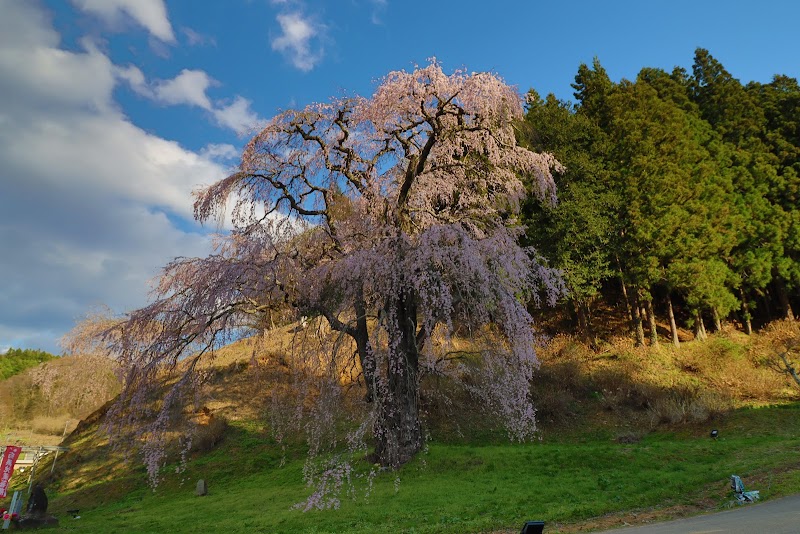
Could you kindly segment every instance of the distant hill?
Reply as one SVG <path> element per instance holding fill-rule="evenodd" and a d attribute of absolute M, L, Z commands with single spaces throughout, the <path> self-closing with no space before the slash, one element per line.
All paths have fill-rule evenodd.
<path fill-rule="evenodd" d="M 0 355 L 0 380 L 4 380 L 16 375 L 29 368 L 38 366 L 38 365 L 54 359 L 56 356 L 42 350 L 30 349 L 18 349 L 12 348 L 5 353 Z"/>
<path fill-rule="evenodd" d="M 31 362 L 28 366 L 0 381 L 0 416 L 7 430 L 30 438 L 38 444 L 46 442 L 44 436 L 61 436 L 65 431 L 65 426 L 75 426 L 77 422 L 117 395 L 120 390 L 120 383 L 114 371 L 114 363 L 107 358 L 83 355 L 56 357 L 40 351 L 30 351 L 42 357 L 42 362 L 38 363 L 31 359 L 23 360 L 12 356 L 11 362 L 21 368 L 20 361 Z M 0 362 L 5 363 L 6 357 L 1 357 Z"/>

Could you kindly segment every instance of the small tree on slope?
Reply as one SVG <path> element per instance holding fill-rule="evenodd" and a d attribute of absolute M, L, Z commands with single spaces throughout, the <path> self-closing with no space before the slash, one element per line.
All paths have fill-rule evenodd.
<path fill-rule="evenodd" d="M 537 154 L 516 145 L 513 123 L 523 117 L 519 94 L 491 73 L 445 75 L 437 62 L 411 72 L 391 72 L 370 98 L 352 97 L 285 112 L 273 118 L 246 146 L 238 172 L 196 193 L 195 216 L 201 222 L 231 214 L 234 230 L 219 239 L 215 253 L 207 258 L 177 259 L 165 268 L 151 305 L 128 314 L 123 321 L 95 338 L 116 354 L 127 370 L 122 405 L 144 404 L 161 368 L 175 366 L 183 354 L 194 353 L 195 360 L 253 321 L 251 316 L 289 307 L 301 315 L 322 317 L 342 337 L 351 339 L 353 364 L 364 392 L 362 432 L 372 431 L 376 462 L 394 468 L 414 457 L 424 443 L 419 408 L 419 381 L 427 373 L 469 378 L 467 387 L 485 407 L 502 418 L 512 438 L 525 439 L 535 430 L 534 410 L 529 401 L 529 383 L 537 363 L 528 302 L 553 301 L 562 290 L 557 273 L 539 263 L 533 251 L 520 248 L 516 241 L 523 230 L 515 219 L 525 191 L 521 178 L 529 179 L 543 201 L 555 201 L 551 170 L 560 166 L 549 154 Z M 435 331 L 448 336 L 456 327 L 467 333 L 492 332 L 495 343 L 476 361 L 436 356 L 431 338 Z M 342 352 L 333 345 L 318 357 L 317 373 L 327 376 L 327 386 L 315 388 L 318 405 L 331 406 L 341 383 Z M 162 428 L 174 397 L 169 394 L 151 431 Z M 116 420 L 121 423 L 136 410 L 120 409 Z M 188 373 L 177 385 L 191 381 Z"/>

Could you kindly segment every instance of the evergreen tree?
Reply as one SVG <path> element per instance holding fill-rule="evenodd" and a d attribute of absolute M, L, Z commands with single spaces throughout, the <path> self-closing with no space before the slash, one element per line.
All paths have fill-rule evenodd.
<path fill-rule="evenodd" d="M 670 320 L 673 343 L 678 343 L 674 296 L 701 338 L 705 335 L 703 320 L 712 319 L 718 330 L 727 316 L 739 308 L 746 331 L 751 332 L 751 316 L 757 305 L 768 317 L 777 302 L 785 316 L 793 316 L 791 295 L 800 296 L 800 90 L 796 79 L 777 75 L 771 83 L 742 85 L 707 50 L 697 49 L 691 71 L 677 67 L 670 72 L 644 67 L 635 81 L 613 82 L 596 57 L 590 65 L 580 64 L 573 84 L 577 105 L 557 101 L 552 95 L 544 99 L 531 91 L 522 136 L 533 149 L 553 152 L 568 170 L 557 177 L 560 201 L 555 207 L 528 205 L 524 212 L 538 232 L 526 238 L 564 272 L 582 332 L 590 332 L 589 304 L 612 278 L 618 276 L 637 343 L 644 343 L 643 320 L 648 319 L 652 343 L 656 343 L 654 295 L 663 298 Z"/>
<path fill-rule="evenodd" d="M 770 184 L 769 198 L 784 216 L 785 224 L 783 239 L 783 257 L 777 262 L 776 271 L 781 277 L 775 282 L 781 304 L 787 316 L 794 315 L 787 295 L 782 286 L 784 282 L 797 293 L 800 286 L 800 137 L 800 88 L 796 79 L 779 75 L 774 77 L 770 84 L 749 83 L 746 89 L 764 113 L 766 123 L 765 144 L 777 162 L 777 170 Z"/>
<path fill-rule="evenodd" d="M 552 93 L 544 100 L 532 89 L 527 96 L 528 106 L 522 134 L 525 143 L 533 150 L 553 153 L 567 170 L 555 176 L 559 198 L 558 204 L 539 203 L 529 200 L 523 210 L 528 223 L 527 241 L 546 257 L 551 265 L 562 270 L 570 301 L 576 314 L 581 334 L 590 345 L 594 343 L 591 304 L 598 296 L 603 281 L 613 273 L 610 252 L 610 246 L 614 223 L 613 215 L 618 208 L 615 194 L 608 189 L 608 180 L 602 155 L 606 150 L 603 132 L 583 114 L 576 114 L 574 106 L 568 102 L 558 101 Z"/>
<path fill-rule="evenodd" d="M 619 218 L 627 228 L 621 248 L 621 263 L 634 287 L 635 311 L 639 302 L 651 310 L 653 289 L 659 285 L 702 296 L 694 306 L 694 314 L 700 314 L 703 308 L 716 310 L 724 316 L 737 306 L 728 286 L 734 278 L 727 269 L 707 269 L 705 283 L 714 286 L 714 291 L 699 292 L 693 285 L 698 281 L 674 276 L 677 265 L 692 263 L 702 265 L 726 256 L 733 244 L 728 229 L 731 222 L 726 208 L 731 192 L 730 183 L 713 152 L 715 135 L 700 118 L 684 110 L 688 103 L 681 96 L 682 88 L 665 73 L 646 69 L 635 83 L 623 81 L 608 99 L 612 119 L 607 127 L 612 140 L 611 160 L 617 165 L 614 174 L 623 202 Z M 655 323 L 650 312 L 651 339 L 656 340 Z"/>
<path fill-rule="evenodd" d="M 769 288 L 773 288 L 787 316 L 793 315 L 786 293 L 786 284 L 795 285 L 800 279 L 800 273 L 792 256 L 796 203 L 789 202 L 785 192 L 792 190 L 792 183 L 796 181 L 796 172 L 781 166 L 776 149 L 770 150 L 766 110 L 769 106 L 759 105 L 757 87 L 748 91 L 705 49 L 696 49 L 693 74 L 688 83 L 692 100 L 698 104 L 701 114 L 730 146 L 730 168 L 738 198 L 736 203 L 743 222 L 739 242 L 732 252 L 732 266 L 743 282 L 743 307 L 749 308 L 750 294 L 761 295 L 768 304 Z M 750 313 L 746 310 L 745 321 Z"/>

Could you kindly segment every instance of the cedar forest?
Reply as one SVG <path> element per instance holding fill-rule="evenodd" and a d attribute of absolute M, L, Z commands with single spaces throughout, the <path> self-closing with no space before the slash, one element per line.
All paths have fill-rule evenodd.
<path fill-rule="evenodd" d="M 544 99 L 531 90 L 527 96 L 528 109 L 520 138 L 533 149 L 551 151 L 568 170 L 556 176 L 559 203 L 552 207 L 529 202 L 524 212 L 528 225 L 527 240 L 563 273 L 581 334 L 593 344 L 592 309 L 610 286 L 621 291 L 637 343 L 644 344 L 646 330 L 654 344 L 658 342 L 655 316 L 660 313 L 670 322 L 672 343 L 678 345 L 677 322 L 693 327 L 697 338 L 705 337 L 705 322 L 712 321 L 718 331 L 721 321 L 734 317 L 749 334 L 756 319 L 760 325 L 777 318 L 791 318 L 800 298 L 800 91 L 797 79 L 776 75 L 771 83 L 742 84 L 705 50 L 697 49 L 691 73 L 679 67 L 670 72 L 644 67 L 634 81 L 612 82 L 599 62 L 580 66 L 574 84 L 576 103 L 558 101 L 551 95 Z"/>

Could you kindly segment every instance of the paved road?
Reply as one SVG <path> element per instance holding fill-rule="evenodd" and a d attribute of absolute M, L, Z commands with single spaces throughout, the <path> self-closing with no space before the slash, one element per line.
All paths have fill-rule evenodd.
<path fill-rule="evenodd" d="M 743 505 L 732 510 L 662 523 L 638 527 L 634 527 L 611 530 L 599 534 L 749 534 L 757 533 L 768 534 L 800 534 L 800 494 L 757 504 Z"/>

